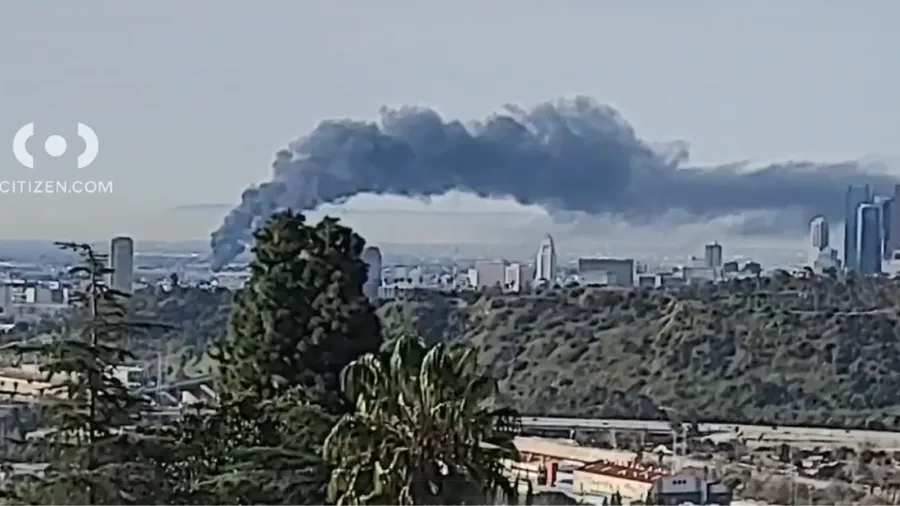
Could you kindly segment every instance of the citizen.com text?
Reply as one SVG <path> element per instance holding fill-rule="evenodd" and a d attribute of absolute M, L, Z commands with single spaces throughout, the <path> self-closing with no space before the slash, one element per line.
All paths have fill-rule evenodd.
<path fill-rule="evenodd" d="M 74 181 L 52 180 L 47 181 L 29 180 L 0 180 L 0 194 L 109 194 L 113 193 L 113 185 L 112 181 L 95 181 L 91 180 L 87 181 L 78 180 Z"/>

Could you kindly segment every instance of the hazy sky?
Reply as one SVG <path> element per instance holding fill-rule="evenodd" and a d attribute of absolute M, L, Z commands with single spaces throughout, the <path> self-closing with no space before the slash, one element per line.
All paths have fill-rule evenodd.
<path fill-rule="evenodd" d="M 73 134 L 76 121 L 92 125 L 101 140 L 98 161 L 78 173 L 77 179 L 113 181 L 114 195 L 0 195 L 0 222 L 3 237 L 103 237 L 120 232 L 158 239 L 203 237 L 217 224 L 223 210 L 169 211 L 186 204 L 234 202 L 249 183 L 267 179 L 274 152 L 308 131 L 323 117 L 374 117 L 379 105 L 430 105 L 449 117 L 481 118 L 508 102 L 527 106 L 561 96 L 585 94 L 618 108 L 644 139 L 658 141 L 681 139 L 691 142 L 694 161 L 709 163 L 736 160 L 810 159 L 823 160 L 900 155 L 900 73 L 894 63 L 900 43 L 900 2 L 884 0 L 812 0 L 730 2 L 698 0 L 676 2 L 568 0 L 562 2 L 497 0 L 346 2 L 217 0 L 159 1 L 86 0 L 5 2 L 0 10 L 0 138 L 9 140 L 21 125 L 34 121 L 39 132 Z M 71 178 L 72 161 L 50 161 L 32 170 L 19 166 L 8 148 L 0 150 L 2 180 Z M 38 134 L 28 147 L 39 153 L 43 137 Z"/>

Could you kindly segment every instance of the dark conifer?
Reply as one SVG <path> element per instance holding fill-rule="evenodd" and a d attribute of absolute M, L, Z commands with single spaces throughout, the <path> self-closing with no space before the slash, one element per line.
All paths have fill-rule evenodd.
<path fill-rule="evenodd" d="M 43 459 L 50 464 L 41 477 L 19 489 L 19 501 L 37 504 L 120 504 L 155 502 L 158 491 L 157 469 L 143 458 L 145 448 L 153 443 L 139 434 L 142 414 L 148 407 L 148 400 L 130 390 L 128 385 L 116 377 L 116 368 L 132 363 L 134 358 L 120 343 L 134 340 L 136 335 L 157 324 L 131 320 L 126 313 L 124 302 L 128 295 L 110 288 L 104 281 L 112 271 L 107 266 L 106 255 L 96 253 L 90 245 L 60 242 L 59 247 L 79 253 L 82 263 L 71 269 L 70 275 L 80 286 L 70 299 L 74 310 L 66 329 L 57 337 L 47 342 L 9 345 L 7 349 L 15 352 L 21 359 L 38 360 L 40 370 L 51 385 L 44 393 L 47 403 L 42 412 L 43 435 L 38 445 Z"/>
<path fill-rule="evenodd" d="M 360 257 L 364 246 L 363 238 L 330 217 L 311 227 L 302 214 L 286 211 L 275 214 L 255 235 L 254 260 L 250 263 L 251 277 L 234 298 L 228 337 L 212 351 L 219 365 L 217 386 L 222 402 L 213 416 L 219 448 L 213 451 L 209 475 L 200 481 L 206 490 L 214 489 L 223 501 L 227 496 L 238 503 L 322 504 L 330 471 L 321 456 L 321 447 L 331 425 L 351 406 L 342 396 L 339 385 L 341 371 L 349 362 L 380 347 L 381 331 L 379 321 L 362 290 L 368 269 Z"/>
<path fill-rule="evenodd" d="M 365 240 L 334 218 L 326 218 L 314 226 L 308 225 L 302 214 L 285 211 L 274 215 L 256 235 L 255 258 L 250 264 L 251 276 L 246 286 L 235 296 L 228 338 L 218 349 L 223 397 L 251 394 L 261 399 L 272 399 L 280 392 L 299 387 L 306 393 L 310 401 L 321 405 L 331 412 L 340 412 L 345 409 L 339 395 L 339 375 L 344 366 L 363 354 L 377 350 L 381 342 L 381 331 L 378 318 L 361 290 L 367 276 L 366 265 L 360 258 Z"/>

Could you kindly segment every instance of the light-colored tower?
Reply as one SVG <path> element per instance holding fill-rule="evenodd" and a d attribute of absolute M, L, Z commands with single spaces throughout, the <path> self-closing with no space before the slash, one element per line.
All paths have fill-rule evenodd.
<path fill-rule="evenodd" d="M 133 240 L 129 237 L 120 236 L 112 239 L 110 249 L 109 266 L 113 271 L 110 277 L 110 284 L 111 288 L 124 293 L 133 294 L 134 246 Z"/>
<path fill-rule="evenodd" d="M 826 218 L 822 216 L 817 216 L 811 220 L 809 231 L 809 239 L 808 264 L 813 267 L 819 259 L 822 252 L 830 248 L 830 228 Z"/>
<path fill-rule="evenodd" d="M 538 250 L 535 265 L 535 283 L 554 283 L 556 278 L 557 261 L 555 248 L 552 236 L 548 234 L 540 244 Z"/>
<path fill-rule="evenodd" d="M 379 289 L 381 285 L 382 257 L 380 250 L 376 247 L 366 247 L 362 253 L 361 258 L 367 266 L 367 279 L 363 286 L 363 294 L 374 304 L 379 299 Z"/>
<path fill-rule="evenodd" d="M 829 225 L 826 218 L 822 216 L 816 216 L 810 223 L 810 242 L 811 246 L 816 252 L 824 250 L 830 246 L 830 232 Z"/>
<path fill-rule="evenodd" d="M 723 251 L 722 247 L 719 243 L 715 242 L 705 246 L 705 259 L 706 267 L 714 269 L 721 269 L 723 262 Z"/>

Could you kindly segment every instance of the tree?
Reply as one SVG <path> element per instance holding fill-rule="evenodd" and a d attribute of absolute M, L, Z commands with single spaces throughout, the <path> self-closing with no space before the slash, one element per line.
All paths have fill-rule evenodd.
<path fill-rule="evenodd" d="M 221 423 L 211 424 L 218 448 L 210 448 L 209 477 L 194 479 L 194 483 L 214 483 L 234 501 L 264 503 L 321 504 L 330 470 L 321 458 L 321 447 L 330 426 L 350 407 L 339 391 L 340 371 L 349 363 L 364 354 L 378 349 L 382 340 L 379 319 L 361 290 L 366 278 L 366 265 L 360 257 L 365 243 L 360 236 L 330 217 L 311 227 L 302 214 L 286 211 L 275 214 L 255 235 L 254 260 L 250 263 L 251 276 L 244 288 L 235 295 L 227 338 L 210 352 L 219 364 L 219 393 L 222 401 L 215 415 Z"/>
<path fill-rule="evenodd" d="M 442 343 L 428 348 L 420 338 L 400 337 L 391 351 L 366 355 L 347 366 L 341 378 L 341 387 L 347 397 L 354 400 L 354 411 L 343 416 L 333 428 L 325 442 L 325 458 L 335 466 L 329 487 L 329 499 L 342 504 L 484 504 L 500 496 L 515 497 L 516 490 L 503 473 L 503 459 L 515 458 L 513 439 L 519 427 L 519 417 L 514 411 L 492 406 L 497 383 L 478 369 L 474 350 L 452 350 Z"/>
<path fill-rule="evenodd" d="M 233 398 L 248 394 L 261 399 L 272 399 L 279 393 L 301 386 L 311 402 L 322 404 L 332 413 L 347 409 L 339 394 L 339 375 L 344 366 L 363 354 L 376 351 L 381 343 L 381 327 L 374 310 L 362 292 L 367 267 L 360 257 L 365 244 L 362 238 L 333 218 L 326 218 L 314 226 L 307 225 L 302 214 L 285 211 L 273 215 L 264 227 L 255 234 L 254 260 L 250 264 L 251 276 L 247 284 L 236 295 L 232 310 L 228 337 L 214 352 L 220 364 L 222 398 Z"/>
<path fill-rule="evenodd" d="M 35 484 L 21 488 L 18 499 L 27 503 L 62 504 L 117 504 L 154 502 L 156 498 L 158 478 L 155 467 L 143 458 L 146 447 L 155 443 L 139 435 L 137 429 L 143 412 L 149 405 L 147 399 L 131 391 L 115 374 L 117 368 L 127 364 L 135 358 L 118 343 L 135 340 L 136 335 L 158 324 L 131 320 L 124 309 L 125 294 L 108 287 L 104 280 L 113 271 L 106 267 L 106 255 L 98 254 L 87 244 L 59 243 L 60 248 L 77 252 L 83 263 L 71 269 L 70 275 L 85 287 L 71 297 L 74 309 L 71 321 L 62 334 L 48 343 L 14 343 L 5 347 L 21 357 L 37 357 L 41 370 L 50 384 L 43 397 L 51 401 L 43 411 L 48 432 L 39 443 L 42 457 L 51 463 Z"/>

